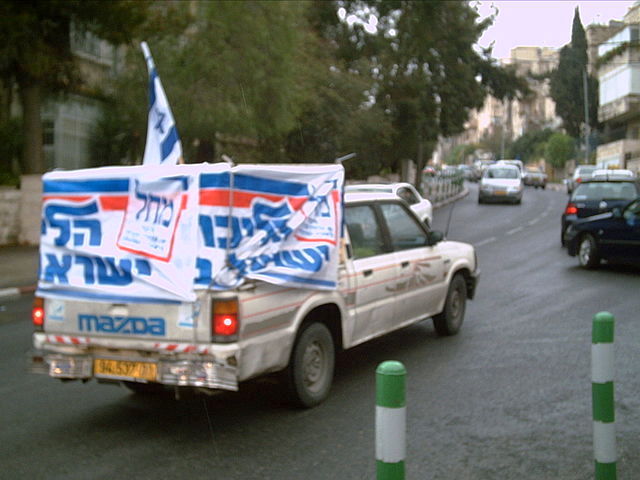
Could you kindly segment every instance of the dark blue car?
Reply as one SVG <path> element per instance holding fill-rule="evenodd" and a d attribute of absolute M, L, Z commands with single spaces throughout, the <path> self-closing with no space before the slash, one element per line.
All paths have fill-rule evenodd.
<path fill-rule="evenodd" d="M 581 267 L 590 268 L 597 267 L 602 259 L 636 262 L 640 261 L 640 198 L 636 198 L 624 208 L 616 208 L 612 211 L 577 220 L 567 228 L 564 238 L 570 256 L 578 256 Z"/>

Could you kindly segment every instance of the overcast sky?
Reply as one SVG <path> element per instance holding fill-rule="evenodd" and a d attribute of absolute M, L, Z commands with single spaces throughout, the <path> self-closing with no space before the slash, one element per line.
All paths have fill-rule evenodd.
<path fill-rule="evenodd" d="M 497 58 L 509 58 L 511 48 L 519 46 L 535 46 L 559 48 L 570 42 L 574 10 L 578 5 L 582 23 L 585 28 L 591 23 L 608 24 L 609 20 L 621 20 L 634 1 L 601 0 L 583 1 L 547 0 L 528 1 L 522 0 L 500 1 L 484 1 L 479 2 L 479 12 L 482 18 L 489 16 L 492 12 L 492 6 L 497 7 L 498 13 L 493 25 L 486 29 L 478 44 L 486 48 L 494 41 L 493 56 Z"/>

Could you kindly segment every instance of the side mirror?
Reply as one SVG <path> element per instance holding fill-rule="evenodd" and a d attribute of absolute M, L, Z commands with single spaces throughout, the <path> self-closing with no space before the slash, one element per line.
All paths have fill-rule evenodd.
<path fill-rule="evenodd" d="M 427 244 L 428 246 L 432 246 L 444 240 L 444 233 L 440 231 L 430 231 L 428 234 L 427 240 Z"/>
<path fill-rule="evenodd" d="M 622 218 L 622 214 L 623 210 L 619 207 L 615 207 L 612 209 L 612 213 L 614 218 Z"/>

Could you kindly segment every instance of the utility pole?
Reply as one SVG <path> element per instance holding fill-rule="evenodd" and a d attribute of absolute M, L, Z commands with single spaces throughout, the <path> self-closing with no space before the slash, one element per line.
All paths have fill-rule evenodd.
<path fill-rule="evenodd" d="M 583 79 L 584 101 L 585 129 L 584 127 L 585 143 L 585 164 L 588 164 L 590 159 L 590 146 L 589 142 L 590 136 L 589 113 L 588 94 L 588 79 L 586 65 L 583 71 Z"/>

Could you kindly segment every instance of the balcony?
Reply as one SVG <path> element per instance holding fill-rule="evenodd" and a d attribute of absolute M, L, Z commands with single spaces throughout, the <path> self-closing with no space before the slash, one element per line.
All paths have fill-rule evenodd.
<path fill-rule="evenodd" d="M 640 116 L 640 94 L 630 94 L 600 106 L 598 110 L 598 118 L 599 122 L 604 122 L 612 120 L 621 121 L 625 121 L 636 116 Z"/>
<path fill-rule="evenodd" d="M 635 164 L 640 158 L 640 140 L 630 139 L 622 139 L 617 141 L 612 142 L 601 145 L 597 148 L 596 159 L 597 165 L 603 168 L 629 168 L 631 164 Z"/>

